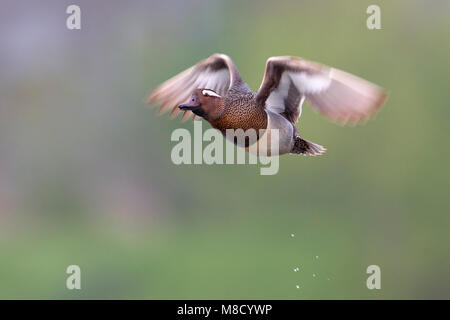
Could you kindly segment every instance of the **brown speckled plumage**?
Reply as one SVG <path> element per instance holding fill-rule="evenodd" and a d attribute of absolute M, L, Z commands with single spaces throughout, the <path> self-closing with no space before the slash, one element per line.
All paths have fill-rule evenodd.
<path fill-rule="evenodd" d="M 224 133 L 226 129 L 241 129 L 245 130 L 252 129 L 258 130 L 267 128 L 267 115 L 262 108 L 259 108 L 256 103 L 255 96 L 247 87 L 241 84 L 238 84 L 230 89 L 223 100 L 224 110 L 222 116 L 218 119 L 210 122 L 213 127 Z"/>

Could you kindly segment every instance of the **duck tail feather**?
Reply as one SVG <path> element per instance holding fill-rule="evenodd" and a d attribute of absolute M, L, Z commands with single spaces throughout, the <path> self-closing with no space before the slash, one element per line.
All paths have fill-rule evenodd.
<path fill-rule="evenodd" d="M 296 136 L 294 139 L 294 145 L 291 151 L 291 153 L 296 154 L 309 155 L 314 156 L 322 154 L 326 151 L 326 148 L 320 145 L 301 138 L 300 136 Z"/>

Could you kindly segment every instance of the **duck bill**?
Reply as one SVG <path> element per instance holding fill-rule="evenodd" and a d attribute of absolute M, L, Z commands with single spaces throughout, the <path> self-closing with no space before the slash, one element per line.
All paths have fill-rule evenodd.
<path fill-rule="evenodd" d="M 200 106 L 195 106 L 188 104 L 182 104 L 178 106 L 179 109 L 184 110 L 194 110 L 198 108 L 200 108 Z"/>
<path fill-rule="evenodd" d="M 200 105 L 197 100 L 196 98 L 192 98 L 187 102 L 178 106 L 180 110 L 193 110 L 191 109 L 196 108 L 200 107 Z"/>

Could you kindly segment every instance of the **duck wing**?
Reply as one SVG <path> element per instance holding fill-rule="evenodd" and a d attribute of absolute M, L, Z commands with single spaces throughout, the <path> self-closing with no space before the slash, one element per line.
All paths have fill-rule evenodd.
<path fill-rule="evenodd" d="M 237 82 L 241 81 L 241 77 L 236 67 L 230 57 L 224 54 L 213 54 L 210 57 L 199 62 L 195 65 L 173 77 L 160 85 L 151 92 L 147 99 L 148 103 L 155 105 L 160 105 L 158 113 L 162 114 L 170 110 L 170 114 L 171 118 L 176 117 L 179 113 L 183 111 L 179 110 L 178 105 L 186 101 L 195 89 L 199 88 L 210 89 L 224 96 L 231 87 Z M 190 111 L 184 111 L 182 122 L 196 115 Z"/>
<path fill-rule="evenodd" d="M 382 106 L 387 96 L 385 90 L 374 84 L 346 72 L 296 57 L 272 57 L 267 60 L 263 81 L 256 95 L 256 100 L 259 106 L 283 115 L 292 123 L 296 123 L 301 114 L 303 103 L 305 99 L 315 110 L 336 122 L 354 124 L 368 119 Z"/>

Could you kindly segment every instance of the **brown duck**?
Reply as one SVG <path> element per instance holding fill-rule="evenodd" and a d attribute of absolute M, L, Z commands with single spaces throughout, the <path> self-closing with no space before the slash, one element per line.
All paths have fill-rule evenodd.
<path fill-rule="evenodd" d="M 261 86 L 257 92 L 253 93 L 242 79 L 232 59 L 224 54 L 215 54 L 168 80 L 152 91 L 148 99 L 149 103 L 160 104 L 160 114 L 170 110 L 173 118 L 183 111 L 182 120 L 201 117 L 224 134 L 226 129 L 256 129 L 279 129 L 279 154 L 289 153 L 309 155 L 318 155 L 325 151 L 324 147 L 306 140 L 301 137 L 295 126 L 301 114 L 303 104 L 305 100 L 316 110 L 336 122 L 353 124 L 366 120 L 382 106 L 387 96 L 386 92 L 376 85 L 348 73 L 297 57 L 272 57 L 267 60 L 265 72 Z"/>

